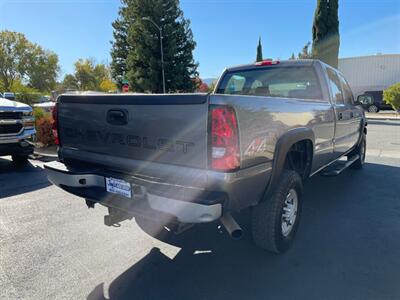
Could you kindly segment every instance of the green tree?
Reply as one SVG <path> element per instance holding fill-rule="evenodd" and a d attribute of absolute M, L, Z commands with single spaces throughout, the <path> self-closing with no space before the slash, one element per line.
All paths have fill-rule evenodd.
<path fill-rule="evenodd" d="M 35 102 L 40 98 L 41 94 L 38 90 L 23 84 L 20 80 L 21 79 L 17 79 L 13 81 L 13 86 L 8 90 L 12 92 L 16 95 L 16 100 L 25 103 L 29 105 L 31 105 Z"/>
<path fill-rule="evenodd" d="M 103 64 L 98 64 L 92 59 L 80 59 L 75 62 L 74 67 L 74 74 L 67 74 L 64 79 L 61 85 L 64 90 L 70 89 L 84 91 L 105 91 L 103 90 L 110 87 L 115 88 L 112 85 L 110 69 L 107 65 Z"/>
<path fill-rule="evenodd" d="M 32 44 L 27 40 L 23 34 L 6 30 L 0 32 L 0 78 L 2 85 L 5 90 L 10 90 L 14 83 L 14 81 L 23 77 L 26 75 L 27 70 L 26 66 L 31 58 L 30 52 L 32 51 Z"/>
<path fill-rule="evenodd" d="M 263 60 L 262 46 L 261 41 L 261 37 L 259 37 L 259 39 L 257 49 L 256 62 L 259 62 Z"/>
<path fill-rule="evenodd" d="M 96 90 L 97 82 L 94 71 L 95 66 L 93 60 L 85 59 L 79 59 L 79 60 L 75 62 L 74 67 L 75 65 L 75 71 L 74 76 L 78 85 L 79 90 L 83 91 L 86 90 Z"/>
<path fill-rule="evenodd" d="M 391 86 L 383 92 L 383 98 L 385 103 L 390 104 L 393 108 L 393 109 L 398 111 L 400 108 L 400 83 L 397 83 Z"/>
<path fill-rule="evenodd" d="M 27 71 L 27 75 L 29 79 L 28 86 L 37 90 L 42 91 L 50 91 L 55 89 L 57 83 L 56 80 L 59 72 L 58 57 L 54 52 L 44 50 L 40 47 L 36 47 L 33 52 L 34 57 L 35 58 L 31 60 L 32 62 Z"/>
<path fill-rule="evenodd" d="M 311 43 L 309 42 L 303 47 L 302 52 L 298 53 L 298 59 L 309 59 L 313 58 L 313 56 L 310 50 L 309 50 Z"/>
<path fill-rule="evenodd" d="M 24 35 L 19 33 L 6 30 L 0 32 L 0 78 L 1 84 L 5 90 L 10 90 L 17 79 L 30 87 L 42 91 L 48 91 L 54 88 L 59 68 L 57 55 L 52 52 L 44 50 L 39 45 L 29 42 Z"/>
<path fill-rule="evenodd" d="M 112 43 L 111 56 L 112 60 L 111 65 L 111 74 L 116 83 L 120 90 L 122 86 L 122 82 L 125 78 L 127 71 L 127 58 L 128 54 L 131 50 L 131 47 L 128 42 L 128 30 L 133 19 L 129 14 L 129 11 L 127 5 L 127 1 L 122 1 L 122 5 L 119 10 L 119 17 L 112 23 L 114 40 Z"/>
<path fill-rule="evenodd" d="M 110 79 L 106 78 L 104 79 L 103 79 L 99 86 L 101 91 L 106 92 L 113 92 L 118 90 L 117 85 Z"/>
<path fill-rule="evenodd" d="M 61 90 L 78 90 L 79 88 L 78 83 L 74 75 L 70 74 L 66 74 L 61 84 Z"/>
<path fill-rule="evenodd" d="M 318 0 L 314 17 L 314 21 L 312 31 L 313 41 L 312 52 L 312 56 L 336 68 L 338 67 L 338 58 L 340 42 L 339 30 L 338 7 L 338 0 Z"/>
<path fill-rule="evenodd" d="M 184 92 L 193 91 L 196 87 L 195 79 L 198 75 L 197 68 L 198 64 L 194 61 L 192 53 L 195 46 L 189 20 L 185 19 L 182 11 L 179 7 L 179 1 L 175 0 L 122 0 L 122 5 L 117 21 L 113 23 L 114 31 L 114 40 L 111 54 L 113 61 L 111 65 L 113 78 L 117 80 L 126 77 L 129 81 L 131 89 L 138 92 L 151 92 L 158 93 L 162 92 L 162 69 L 159 31 L 156 26 L 144 18 L 149 18 L 162 29 L 163 37 L 163 43 L 164 65 L 167 91 L 180 91 Z"/>
<path fill-rule="evenodd" d="M 295 60 L 296 58 L 294 53 L 292 53 L 291 58 L 290 56 L 289 60 Z"/>

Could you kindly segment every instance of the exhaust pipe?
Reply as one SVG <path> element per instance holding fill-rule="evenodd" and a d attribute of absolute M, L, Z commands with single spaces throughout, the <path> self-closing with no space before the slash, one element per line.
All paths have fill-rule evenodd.
<path fill-rule="evenodd" d="M 240 226 L 235 221 L 230 213 L 225 213 L 220 219 L 220 221 L 225 228 L 228 233 L 232 238 L 236 239 L 240 239 L 242 236 L 243 232 Z"/>

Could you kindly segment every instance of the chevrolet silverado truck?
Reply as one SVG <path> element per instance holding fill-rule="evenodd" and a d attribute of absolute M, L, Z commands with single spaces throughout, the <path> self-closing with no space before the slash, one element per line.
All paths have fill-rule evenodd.
<path fill-rule="evenodd" d="M 27 162 L 29 155 L 33 153 L 34 148 L 35 130 L 35 125 L 31 107 L 25 104 L 4 98 L 0 98 L 0 156 L 4 156 L 11 155 L 13 160 L 17 164 L 22 164 Z"/>
<path fill-rule="evenodd" d="M 105 224 L 110 226 L 134 217 L 138 223 L 154 225 L 159 231 L 171 228 L 178 233 L 194 224 L 219 220 L 232 237 L 240 237 L 242 230 L 232 215 L 247 208 L 251 209 L 251 229 L 254 242 L 262 248 L 277 253 L 286 251 L 293 241 L 300 221 L 303 197 L 303 184 L 309 177 L 321 172 L 327 175 L 336 175 L 350 166 L 354 169 L 362 169 L 366 151 L 366 120 L 362 108 L 355 103 L 350 87 L 341 73 L 318 60 L 268 61 L 229 68 L 224 71 L 212 94 L 120 95 L 61 95 L 58 99 L 55 125 L 60 145 L 58 153 L 60 160 L 46 165 L 49 180 L 64 190 L 85 199 L 89 208 L 97 203 L 108 207 L 109 214 L 104 217 Z"/>

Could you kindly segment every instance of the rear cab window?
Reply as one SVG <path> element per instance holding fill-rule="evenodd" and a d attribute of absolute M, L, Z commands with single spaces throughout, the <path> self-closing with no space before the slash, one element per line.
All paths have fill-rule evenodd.
<path fill-rule="evenodd" d="M 242 95 L 279 97 L 288 98 L 313 99 L 322 99 L 322 94 L 320 85 L 316 74 L 313 67 L 309 66 L 294 66 L 286 67 L 275 66 L 271 67 L 265 67 L 258 69 L 253 69 L 227 72 L 222 79 L 216 91 L 217 94 Z"/>

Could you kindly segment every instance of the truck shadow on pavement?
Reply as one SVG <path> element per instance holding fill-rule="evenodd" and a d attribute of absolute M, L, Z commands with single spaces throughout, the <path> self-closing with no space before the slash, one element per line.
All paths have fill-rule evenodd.
<path fill-rule="evenodd" d="M 366 164 L 363 171 L 347 170 L 338 177 L 327 177 L 315 176 L 306 184 L 302 219 L 297 238 L 292 248 L 283 255 L 272 255 L 252 245 L 249 225 L 250 211 L 245 211 L 238 220 L 243 227 L 245 235 L 241 241 L 232 240 L 222 231 L 217 229 L 218 224 L 210 224 L 198 226 L 174 238 L 170 243 L 182 247 L 176 256 L 171 259 L 157 248 L 153 248 L 149 253 L 119 276 L 109 285 L 107 298 L 103 292 L 103 283 L 96 286 L 88 296 L 88 300 L 109 299 L 288 299 L 393 299 L 400 295 L 398 280 L 400 276 L 400 261 L 398 257 L 400 248 L 400 168 L 375 164 Z"/>
<path fill-rule="evenodd" d="M 33 191 L 47 187 L 51 185 L 47 179 L 46 174 L 42 168 L 33 164 L 29 160 L 26 164 L 18 166 L 11 161 L 11 160 L 0 158 L 0 199 L 3 198 L 17 195 Z"/>

